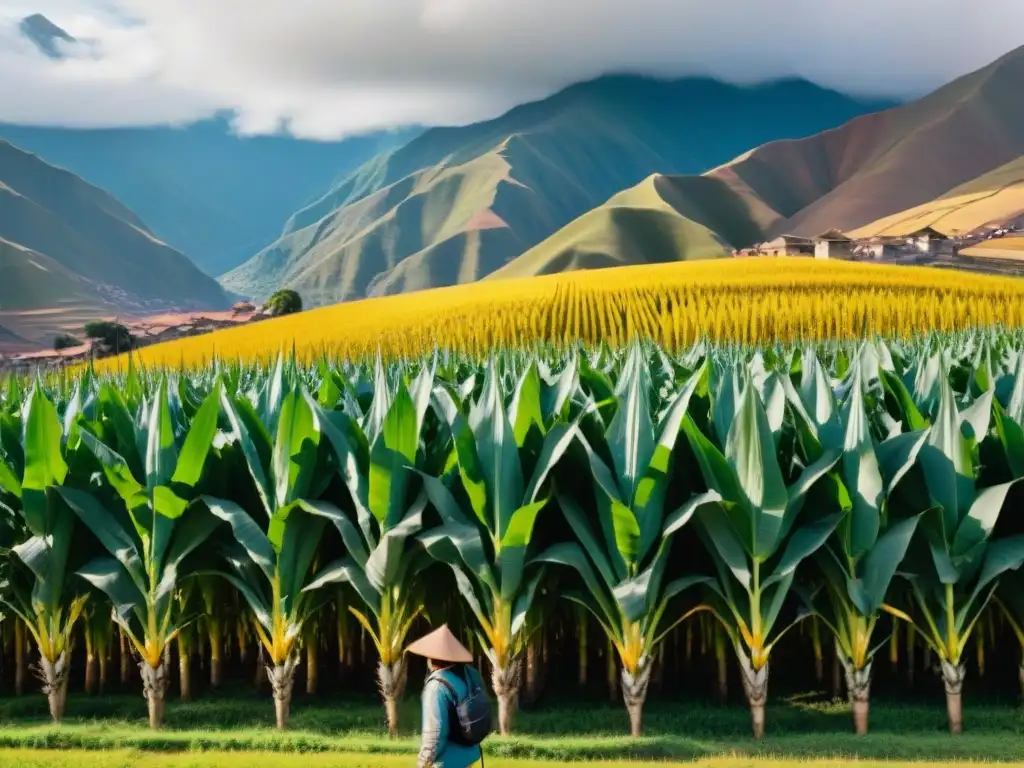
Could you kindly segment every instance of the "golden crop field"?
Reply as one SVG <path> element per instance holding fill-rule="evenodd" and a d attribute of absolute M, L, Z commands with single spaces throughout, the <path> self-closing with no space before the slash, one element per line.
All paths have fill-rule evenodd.
<path fill-rule="evenodd" d="M 1024 327 L 1024 281 L 948 270 L 788 258 L 750 258 L 616 268 L 502 281 L 491 281 L 341 304 L 137 350 L 136 359 L 148 366 L 195 366 L 217 359 L 257 359 L 294 349 L 301 360 L 327 355 L 353 358 L 382 351 L 386 356 L 415 356 L 438 347 L 469 352 L 484 352 L 500 345 L 519 346 L 538 342 L 605 341 L 616 345 L 638 334 L 675 349 L 702 339 L 751 343 L 779 340 L 854 338 L 870 333 L 889 335 L 996 325 Z M 102 363 L 107 368 L 123 365 L 125 360 L 113 358 Z"/>

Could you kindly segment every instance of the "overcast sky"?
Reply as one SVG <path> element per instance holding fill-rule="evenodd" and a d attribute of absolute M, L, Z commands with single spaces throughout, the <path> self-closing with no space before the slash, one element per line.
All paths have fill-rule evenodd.
<path fill-rule="evenodd" d="M 0 121 L 81 126 L 133 125 L 188 122 L 224 109 L 235 112 L 240 133 L 265 133 L 283 129 L 304 137 L 327 138 L 403 124 L 454 124 L 491 117 L 526 99 L 544 96 L 567 84 L 615 70 L 674 76 L 704 74 L 739 83 L 797 75 L 853 94 L 898 97 L 917 96 L 1024 44 L 1024 0 L 0 0 Z M 60 62 L 47 59 L 17 33 L 17 18 L 39 11 L 83 41 Z"/>

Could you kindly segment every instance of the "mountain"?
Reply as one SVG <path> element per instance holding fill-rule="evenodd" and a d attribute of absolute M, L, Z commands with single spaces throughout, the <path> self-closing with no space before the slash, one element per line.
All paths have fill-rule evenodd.
<path fill-rule="evenodd" d="M 19 24 L 20 33 L 33 42 L 40 51 L 50 58 L 57 59 L 65 58 L 61 48 L 64 43 L 72 44 L 77 42 L 73 36 L 41 14 L 33 14 L 22 19 Z"/>
<path fill-rule="evenodd" d="M 155 237 L 137 216 L 107 193 L 9 143 L 0 140 L 0 316 L 0 324 L 19 334 L 11 319 L 19 312 L 51 313 L 56 317 L 71 309 L 88 313 L 151 309 L 159 307 L 200 308 L 224 307 L 227 300 L 219 285 L 178 252 Z"/>
<path fill-rule="evenodd" d="M 74 129 L 0 124 L 0 137 L 68 170 L 115 196 L 150 225 L 155 236 L 192 258 L 207 274 L 218 275 L 241 263 L 254 252 L 281 235 L 281 223 L 367 159 L 416 135 L 418 131 L 381 133 L 334 142 L 304 141 L 285 136 L 241 137 L 234 133 L 227 119 L 217 118 L 186 126 L 103 129 Z"/>
<path fill-rule="evenodd" d="M 653 175 L 636 186 L 619 193 L 602 205 L 586 213 L 485 279 L 498 279 L 544 275 L 579 269 L 686 260 L 717 258 L 730 254 L 732 242 L 752 242 L 760 238 L 764 225 L 723 182 L 710 177 Z"/>
<path fill-rule="evenodd" d="M 769 234 L 789 233 L 812 236 L 833 228 L 848 230 L 864 226 L 883 217 L 934 201 L 952 190 L 1024 155 L 1024 101 L 1016 97 L 1024 78 L 1024 46 L 980 70 L 960 78 L 917 101 L 874 114 L 859 117 L 838 128 L 800 141 L 774 142 L 751 151 L 709 174 L 730 184 L 743 198 L 763 204 L 779 215 Z"/>
<path fill-rule="evenodd" d="M 294 214 L 279 239 L 221 279 L 225 288 L 260 299 L 283 285 L 297 289 L 309 305 L 476 280 L 491 273 L 614 194 L 656 173 L 700 173 L 751 146 L 771 139 L 809 135 L 883 105 L 861 102 L 795 79 L 745 89 L 708 79 L 659 80 L 632 76 L 609 76 L 571 87 L 542 101 L 523 105 L 494 120 L 462 127 L 431 129 L 401 147 L 373 158 L 316 202 Z"/>
<path fill-rule="evenodd" d="M 961 185 L 927 203 L 880 219 L 850 232 L 853 237 L 900 236 L 927 227 L 931 227 L 948 235 L 971 232 L 986 225 L 1003 223 L 1024 215 L 1024 157 L 1020 157 Z"/>
<path fill-rule="evenodd" d="M 1024 212 L 1024 103 L 1015 96 L 1024 77 L 1023 47 L 917 101 L 857 117 L 838 127 L 802 139 L 773 141 L 746 152 L 698 177 L 664 179 L 618 194 L 566 226 L 495 274 L 495 278 L 543 273 L 564 268 L 600 267 L 608 263 L 637 263 L 705 257 L 715 241 L 722 253 L 785 233 L 813 237 L 836 227 L 854 235 L 899 234 L 931 223 L 942 231 L 968 231 L 992 221 L 1006 220 Z M 656 217 L 663 232 L 675 233 L 651 244 L 652 233 L 644 217 Z M 658 192 L 658 187 L 690 190 L 682 199 Z"/>

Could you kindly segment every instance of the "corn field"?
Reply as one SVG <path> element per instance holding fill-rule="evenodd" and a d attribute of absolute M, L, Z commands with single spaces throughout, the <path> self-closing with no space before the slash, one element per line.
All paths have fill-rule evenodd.
<path fill-rule="evenodd" d="M 698 664 L 714 669 L 713 695 L 725 700 L 731 673 L 739 677 L 757 738 L 764 733 L 770 668 L 787 647 L 811 647 L 818 682 L 829 658 L 852 706 L 855 730 L 867 731 L 872 678 L 919 674 L 933 662 L 942 674 L 950 731 L 962 729 L 962 693 L 993 654 L 1011 654 L 1024 682 L 1024 517 L 1024 335 L 1018 331 L 980 331 L 915 339 L 742 347 L 699 343 L 679 352 L 653 342 L 492 354 L 487 360 L 446 353 L 411 361 L 219 364 L 193 372 L 131 369 L 114 377 L 88 370 L 62 378 L 6 381 L 0 405 L 4 665 L 23 689 L 30 659 L 56 721 L 61 719 L 72 677 L 90 692 L 129 685 L 145 694 L 151 727 L 160 727 L 173 678 L 183 699 L 223 684 L 225 668 L 261 679 L 272 695 L 278 727 L 285 728 L 297 680 L 315 694 L 323 668 L 352 681 L 354 667 L 371 663 L 392 734 L 409 673 L 403 650 L 412 635 L 447 622 L 467 641 L 491 679 L 501 733 L 512 732 L 518 704 L 533 697 L 550 655 L 573 659 L 572 673 L 584 688 L 597 666 L 639 736 L 648 689 L 678 686 L 682 669 Z"/>
<path fill-rule="evenodd" d="M 292 350 L 306 363 L 321 357 L 351 359 L 383 353 L 386 357 L 417 357 L 430 353 L 439 345 L 456 352 L 485 356 L 497 346 L 522 347 L 536 343 L 621 345 L 636 337 L 653 339 L 670 351 L 682 351 L 698 341 L 753 344 L 824 339 L 855 340 L 873 334 L 897 336 L 998 325 L 1011 328 L 1024 327 L 1024 282 L 1015 279 L 919 267 L 903 267 L 782 257 L 718 260 L 572 272 L 538 278 L 490 281 L 342 304 L 140 349 L 136 362 L 146 366 L 201 367 L 219 359 L 265 360 L 281 349 Z M 103 370 L 124 370 L 126 359 L 101 362 Z"/>

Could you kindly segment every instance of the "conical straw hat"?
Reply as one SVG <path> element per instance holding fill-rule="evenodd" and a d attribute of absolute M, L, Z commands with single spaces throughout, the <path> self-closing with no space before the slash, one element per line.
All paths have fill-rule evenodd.
<path fill-rule="evenodd" d="M 410 644 L 407 648 L 407 652 L 434 660 L 455 663 L 473 663 L 472 654 L 462 645 L 445 624 L 427 635 Z"/>

